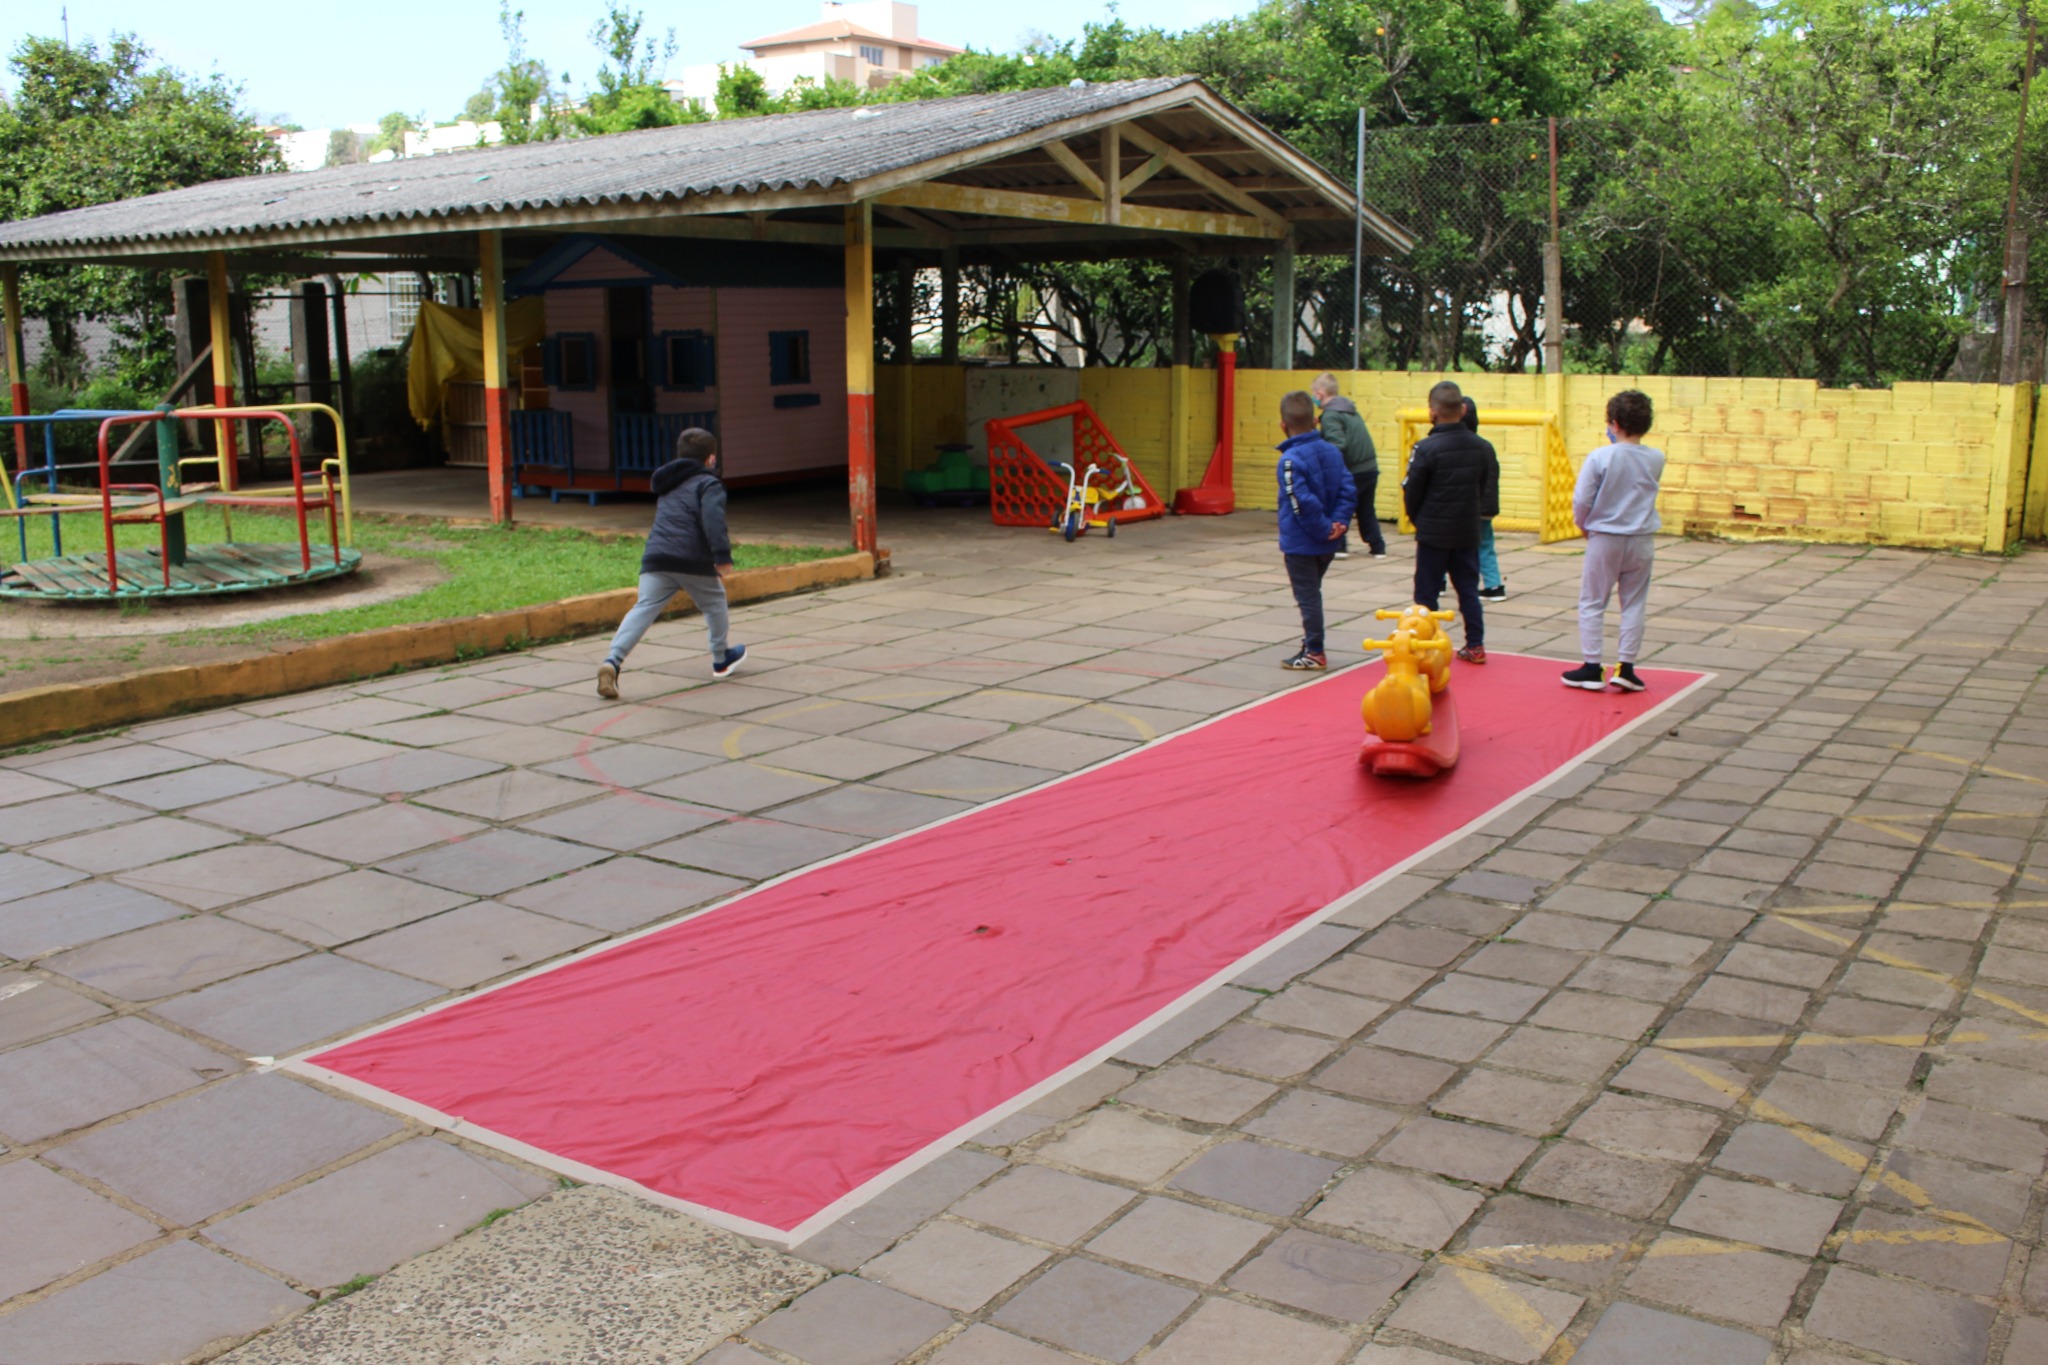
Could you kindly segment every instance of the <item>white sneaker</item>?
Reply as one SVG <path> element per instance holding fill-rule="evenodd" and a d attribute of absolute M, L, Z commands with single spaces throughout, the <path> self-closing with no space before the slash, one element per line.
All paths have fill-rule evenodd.
<path fill-rule="evenodd" d="M 1347 559 L 1351 557 L 1348 551 L 1341 550 L 1334 553 L 1334 559 Z"/>

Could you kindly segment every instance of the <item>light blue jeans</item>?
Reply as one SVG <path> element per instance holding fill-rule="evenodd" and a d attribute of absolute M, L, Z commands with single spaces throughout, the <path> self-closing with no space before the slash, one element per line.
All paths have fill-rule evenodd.
<path fill-rule="evenodd" d="M 1495 548 L 1493 523 L 1491 519 L 1482 519 L 1482 529 L 1478 552 L 1481 586 L 1488 589 L 1500 587 L 1503 582 Z"/>
<path fill-rule="evenodd" d="M 704 618 L 714 663 L 723 663 L 726 655 L 729 620 L 728 600 L 724 584 L 716 574 L 701 575 L 666 572 L 642 572 L 638 580 L 639 599 L 623 619 L 612 640 L 608 659 L 622 663 L 678 592 L 687 593 Z"/>

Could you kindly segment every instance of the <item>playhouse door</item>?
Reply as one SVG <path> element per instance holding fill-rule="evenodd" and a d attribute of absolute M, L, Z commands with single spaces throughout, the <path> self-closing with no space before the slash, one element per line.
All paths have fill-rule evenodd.
<path fill-rule="evenodd" d="M 651 296 L 647 286 L 611 287 L 607 292 L 607 330 L 611 408 L 614 413 L 649 414 L 655 410 L 653 382 L 650 372 Z"/>

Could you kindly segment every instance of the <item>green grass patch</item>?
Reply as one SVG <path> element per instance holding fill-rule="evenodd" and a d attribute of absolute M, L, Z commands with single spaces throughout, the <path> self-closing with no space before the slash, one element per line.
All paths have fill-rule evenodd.
<path fill-rule="evenodd" d="M 327 638 L 397 625 L 486 614 L 636 585 L 642 538 L 598 535 L 573 530 L 519 525 L 508 527 L 453 527 L 431 524 L 398 524 L 358 518 L 354 546 L 367 554 L 434 562 L 448 575 L 444 582 L 399 600 L 315 612 L 248 625 L 196 631 L 177 637 L 181 642 L 210 643 L 241 638 Z M 736 566 L 753 569 L 848 554 L 846 548 L 743 543 L 733 547 Z M 231 518 L 235 541 L 297 544 L 296 519 L 235 509 Z M 185 513 L 189 544 L 202 546 L 226 540 L 221 508 L 200 507 Z M 101 527 L 94 517 L 76 515 L 66 518 L 63 544 L 68 553 L 95 553 L 103 546 Z M 30 518 L 27 558 L 53 555 L 47 519 Z M 149 547 L 158 543 L 155 526 L 117 526 L 117 547 Z M 20 540 L 13 527 L 0 523 L 0 564 L 22 559 Z M 316 555 L 326 539 L 324 521 L 313 532 Z"/>

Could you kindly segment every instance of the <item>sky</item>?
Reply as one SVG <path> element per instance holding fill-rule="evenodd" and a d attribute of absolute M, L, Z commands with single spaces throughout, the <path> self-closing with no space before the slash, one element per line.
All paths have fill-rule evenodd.
<path fill-rule="evenodd" d="M 267 121 L 292 122 L 312 128 L 373 121 L 394 109 L 447 121 L 505 60 L 496 0 L 355 0 L 343 5 L 291 3 L 265 6 L 168 4 L 163 0 L 8 0 L 5 37 L 10 53 L 24 36 L 60 36 L 66 9 L 73 42 L 133 32 L 165 62 L 191 73 L 219 73 L 245 87 L 245 105 Z M 648 33 L 674 28 L 679 48 L 672 67 L 740 58 L 739 42 L 817 21 L 819 0 L 755 0 L 747 5 L 693 0 L 627 0 L 642 7 Z M 919 8 L 922 37 L 961 46 L 1013 51 L 1038 32 L 1063 40 L 1079 37 L 1084 23 L 1108 17 L 1107 0 L 1033 0 L 1025 6 L 994 0 L 924 0 Z M 578 90 L 591 82 L 599 58 L 587 35 L 604 10 L 606 0 L 523 0 L 528 54 L 547 58 L 558 76 L 566 69 Z M 1119 0 L 1118 13 L 1132 26 L 1183 29 L 1253 9 L 1256 0 Z"/>

